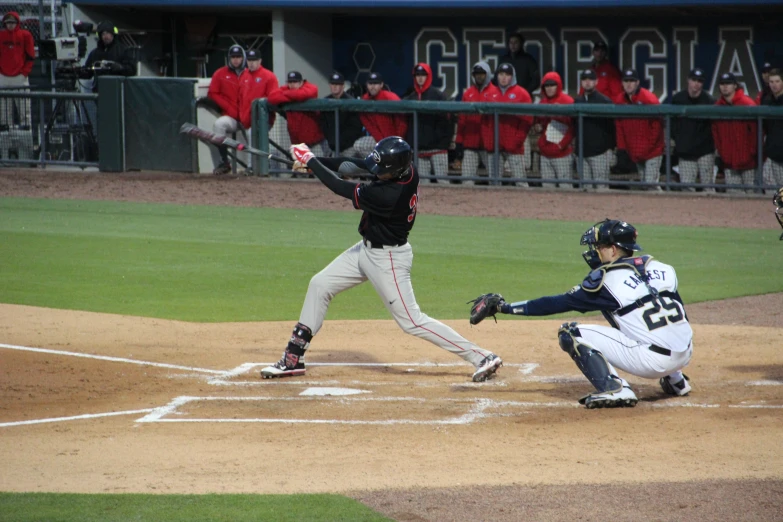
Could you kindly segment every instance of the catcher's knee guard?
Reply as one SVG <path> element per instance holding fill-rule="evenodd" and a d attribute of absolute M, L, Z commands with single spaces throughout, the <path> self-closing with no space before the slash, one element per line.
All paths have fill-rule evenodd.
<path fill-rule="evenodd" d="M 577 341 L 576 337 L 581 337 L 578 327 L 578 323 L 572 322 L 563 324 L 558 331 L 558 338 L 561 349 L 568 353 L 582 372 L 599 392 L 616 391 L 622 390 L 622 383 L 617 376 L 612 375 L 609 369 L 609 365 L 603 354 L 586 343 Z"/>
<path fill-rule="evenodd" d="M 286 348 L 286 351 L 300 357 L 304 355 L 313 336 L 310 328 L 300 323 L 297 323 L 294 329 L 291 337 Z"/>

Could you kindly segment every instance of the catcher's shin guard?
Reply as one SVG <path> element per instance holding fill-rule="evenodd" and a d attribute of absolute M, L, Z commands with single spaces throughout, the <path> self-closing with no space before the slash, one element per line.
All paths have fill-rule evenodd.
<path fill-rule="evenodd" d="M 617 392 L 622 391 L 623 385 L 621 380 L 610 372 L 609 365 L 603 354 L 599 351 L 586 344 L 578 342 L 575 338 L 581 336 L 576 322 L 562 324 L 558 332 L 558 339 L 561 348 L 568 353 L 582 372 L 599 392 Z"/>

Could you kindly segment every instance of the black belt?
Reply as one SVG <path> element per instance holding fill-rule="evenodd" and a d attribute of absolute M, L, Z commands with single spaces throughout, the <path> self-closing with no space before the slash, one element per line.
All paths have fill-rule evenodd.
<path fill-rule="evenodd" d="M 671 356 L 671 350 L 657 346 L 658 345 L 650 345 L 649 348 L 650 351 L 666 356 Z"/>
<path fill-rule="evenodd" d="M 386 245 L 378 243 L 374 243 L 369 240 L 365 238 L 364 240 L 363 238 L 363 242 L 368 248 L 377 249 L 381 249 L 385 247 L 383 246 L 396 247 L 402 246 L 406 244 L 407 244 L 407 240 L 401 243 L 392 245 Z"/>

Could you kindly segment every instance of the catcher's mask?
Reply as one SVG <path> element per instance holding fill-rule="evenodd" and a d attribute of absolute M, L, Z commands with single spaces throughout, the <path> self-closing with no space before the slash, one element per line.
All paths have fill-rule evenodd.
<path fill-rule="evenodd" d="M 400 137 L 396 136 L 391 136 L 383 139 L 378 142 L 371 153 L 365 159 L 365 165 L 368 171 L 375 175 L 380 179 L 388 180 L 401 177 L 407 173 L 410 168 L 413 154 L 409 144 Z"/>
<path fill-rule="evenodd" d="M 776 217 L 782 228 L 783 226 L 783 187 L 781 187 L 776 193 L 773 197 L 773 202 L 776 207 L 775 212 Z M 779 240 L 783 240 L 783 235 L 782 233 Z"/>
<path fill-rule="evenodd" d="M 586 262 L 592 269 L 597 269 L 602 263 L 596 247 L 600 246 L 615 245 L 627 251 L 633 252 L 642 250 L 642 247 L 636 243 L 637 233 L 636 229 L 631 225 L 626 222 L 618 220 L 611 220 L 607 218 L 603 221 L 597 223 L 588 229 L 582 236 L 580 244 L 589 246 L 587 250 L 582 255 Z"/>

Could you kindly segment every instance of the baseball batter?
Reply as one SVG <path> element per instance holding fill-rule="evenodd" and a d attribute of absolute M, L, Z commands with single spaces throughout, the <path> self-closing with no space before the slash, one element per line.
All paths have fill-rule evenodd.
<path fill-rule="evenodd" d="M 321 329 L 330 301 L 339 293 L 369 280 L 398 325 L 407 333 L 429 341 L 475 365 L 472 381 L 481 382 L 493 376 L 503 362 L 497 355 L 468 341 L 451 328 L 423 313 L 416 302 L 410 276 L 413 254 L 408 238 L 415 221 L 418 203 L 419 176 L 412 166 L 412 150 L 401 137 L 388 137 L 379 141 L 366 159 L 338 158 L 316 158 L 305 144 L 291 146 L 291 153 L 296 159 L 295 169 L 306 166 L 334 193 L 351 200 L 354 208 L 363 211 L 358 230 L 362 239 L 340 255 L 311 279 L 301 313 L 281 360 L 261 371 L 263 378 L 304 375 L 305 371 L 305 354 L 313 337 Z M 341 179 L 337 174 L 354 175 L 361 172 L 374 174 L 375 178 L 371 183 L 357 183 Z"/>
<path fill-rule="evenodd" d="M 519 315 L 542 316 L 571 311 L 600 311 L 613 328 L 597 325 L 586 325 L 573 322 L 563 324 L 558 332 L 559 346 L 569 354 L 597 391 L 578 400 L 588 408 L 635 406 L 637 398 L 626 380 L 618 376 L 615 366 L 631 374 L 646 378 L 660 378 L 659 382 L 665 393 L 677 396 L 687 395 L 691 390 L 689 380 L 681 371 L 690 361 L 692 354 L 692 333 L 678 289 L 678 281 L 675 269 L 648 256 L 631 257 L 642 248 L 636 243 L 637 233 L 635 228 L 626 222 L 608 219 L 594 225 L 583 234 L 581 244 L 589 246 L 583 257 L 592 270 L 582 282 L 564 294 L 507 304 L 499 294 L 486 294 L 478 299 L 472 314 L 482 316 L 478 319 L 471 317 L 472 324 L 496 312 Z"/>

